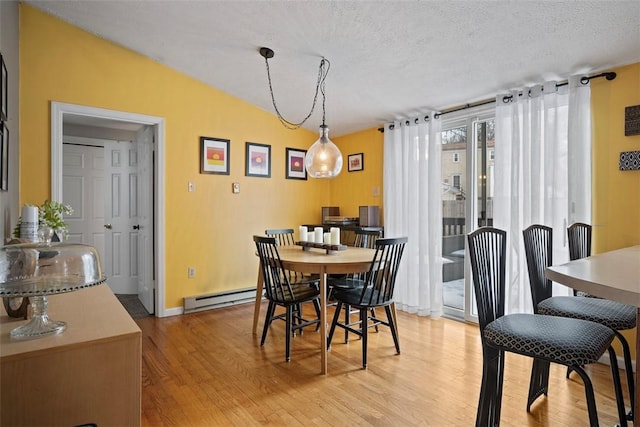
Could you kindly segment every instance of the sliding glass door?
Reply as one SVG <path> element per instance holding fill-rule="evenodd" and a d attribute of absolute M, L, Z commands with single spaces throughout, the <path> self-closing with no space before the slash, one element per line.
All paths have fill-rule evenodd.
<path fill-rule="evenodd" d="M 466 257 L 466 234 L 480 226 L 492 225 L 493 219 L 494 151 L 494 115 L 492 109 L 485 112 L 443 119 L 442 144 L 442 181 L 443 239 L 442 246 L 443 302 L 445 315 L 468 320 L 478 320 L 472 289 L 471 275 Z"/>

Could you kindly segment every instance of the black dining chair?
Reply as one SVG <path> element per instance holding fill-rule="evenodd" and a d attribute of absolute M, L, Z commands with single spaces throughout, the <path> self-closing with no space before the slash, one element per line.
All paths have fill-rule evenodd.
<path fill-rule="evenodd" d="M 575 222 L 567 228 L 567 232 L 569 252 L 569 259 L 572 261 L 587 257 L 591 255 L 592 233 L 592 226 L 588 224 L 580 222 Z M 583 291 L 575 290 L 574 288 L 573 293 L 577 296 L 586 296 L 590 297 L 593 296 Z"/>
<path fill-rule="evenodd" d="M 482 227 L 467 235 L 471 268 L 476 299 L 483 354 L 483 373 L 476 422 L 476 427 L 499 426 L 501 407 L 505 351 L 532 357 L 540 365 L 555 363 L 569 366 L 580 375 L 584 383 L 590 427 L 598 426 L 597 410 L 592 382 L 582 366 L 596 362 L 608 349 L 619 416 L 621 425 L 626 425 L 620 380 L 615 352 L 611 346 L 615 334 L 610 328 L 592 321 L 537 314 L 514 313 L 505 315 L 506 232 L 493 227 Z M 541 394 L 533 395 L 530 387 L 527 412 L 531 402 Z"/>
<path fill-rule="evenodd" d="M 286 328 L 286 361 L 290 362 L 290 341 L 294 331 L 310 325 L 316 325 L 320 322 L 319 318 L 312 320 L 304 319 L 299 308 L 300 304 L 309 301 L 314 302 L 319 313 L 319 291 L 316 287 L 310 286 L 308 282 L 292 282 L 284 268 L 278 252 L 278 248 L 275 237 L 253 236 L 260 260 L 260 266 L 264 282 L 265 296 L 269 302 L 260 345 L 263 346 L 266 339 L 266 335 L 270 325 L 276 319 L 285 320 Z M 285 308 L 285 314 L 275 315 L 275 306 L 281 306 Z"/>
<path fill-rule="evenodd" d="M 360 271 L 352 273 L 339 275 L 330 275 L 327 279 L 328 299 L 331 299 L 335 289 L 347 289 L 359 287 L 362 283 L 359 279 L 362 274 Z M 382 237 L 382 230 L 378 229 L 359 228 L 354 231 L 354 247 L 374 249 L 377 240 Z M 358 312 L 358 310 L 352 310 L 348 304 L 344 304 L 345 324 L 351 324 L 350 315 Z M 345 329 L 344 343 L 348 343 L 349 339 L 347 329 Z M 371 315 L 375 318 L 375 308 L 371 307 Z M 378 328 L 375 324 L 375 331 L 378 332 Z"/>
<path fill-rule="evenodd" d="M 552 296 L 552 281 L 545 277 L 545 269 L 553 264 L 553 229 L 547 226 L 535 224 L 530 226 L 523 231 L 523 239 L 533 303 L 534 312 L 541 314 L 588 320 L 604 325 L 612 329 L 622 346 L 629 395 L 631 402 L 635 401 L 635 389 L 631 355 L 629 345 L 625 337 L 618 331 L 633 329 L 636 325 L 636 307 L 605 299 L 576 296 Z M 532 383 L 537 384 L 537 393 L 542 393 L 546 386 L 548 374 L 548 366 L 540 368 L 534 367 L 535 374 L 532 378 Z M 626 418 L 633 419 L 632 410 Z M 568 367 L 567 378 L 572 369 Z"/>
<path fill-rule="evenodd" d="M 294 246 L 295 244 L 294 230 L 290 228 L 283 229 L 265 229 L 265 236 L 274 237 L 278 246 Z M 308 274 L 306 275 L 300 272 L 290 270 L 286 270 L 286 274 L 288 275 L 291 282 L 300 283 L 308 283 L 309 285 L 319 289 L 319 275 L 315 274 Z M 316 300 L 314 303 L 314 307 L 318 320 L 320 317 L 320 306 Z M 300 311 L 302 309 L 299 305 L 296 310 Z M 321 326 L 318 324 L 316 330 Z M 301 328 L 300 330 L 301 334 L 303 331 Z"/>
<path fill-rule="evenodd" d="M 368 248 L 372 249 L 375 248 L 375 243 L 379 237 L 381 239 L 383 233 L 381 229 L 357 228 L 354 232 L 354 247 Z"/>
<path fill-rule="evenodd" d="M 390 328 L 397 354 L 400 354 L 399 342 L 394 314 L 391 308 L 397 273 L 408 238 L 406 237 L 377 239 L 375 247 L 375 251 L 369 271 L 352 280 L 352 287 L 335 289 L 333 294 L 337 304 L 327 342 L 329 348 L 337 326 L 361 337 L 362 345 L 362 362 L 363 368 L 367 368 L 367 344 L 368 328 L 380 325 L 384 325 Z M 352 323 L 339 323 L 341 310 L 345 304 L 359 311 L 359 320 Z M 384 307 L 386 315 L 386 320 L 376 315 L 371 309 Z"/>
<path fill-rule="evenodd" d="M 265 235 L 275 238 L 278 246 L 291 246 L 295 245 L 294 229 L 287 228 L 285 229 L 265 229 Z"/>

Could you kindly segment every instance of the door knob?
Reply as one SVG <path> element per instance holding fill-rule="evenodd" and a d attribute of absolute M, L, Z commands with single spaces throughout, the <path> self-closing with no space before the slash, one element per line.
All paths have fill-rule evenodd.
<path fill-rule="evenodd" d="M 112 229 L 112 225 L 110 224 L 105 224 L 104 227 L 106 229 L 110 229 L 108 230 Z"/>
<path fill-rule="evenodd" d="M 134 230 L 138 230 L 140 229 L 140 225 L 134 225 L 133 228 Z"/>

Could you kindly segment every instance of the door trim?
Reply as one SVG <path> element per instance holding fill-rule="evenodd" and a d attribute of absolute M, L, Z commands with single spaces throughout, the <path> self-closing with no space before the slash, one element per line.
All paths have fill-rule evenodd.
<path fill-rule="evenodd" d="M 172 309 L 170 314 L 165 307 L 165 260 L 166 256 L 165 233 L 165 118 L 79 105 L 51 101 L 51 200 L 62 201 L 63 141 L 63 122 L 65 114 L 81 115 L 111 120 L 115 120 L 154 126 L 157 139 L 155 146 L 156 159 L 154 179 L 155 184 L 154 207 L 155 218 L 154 231 L 156 244 L 155 251 L 155 305 L 157 317 L 165 317 L 174 313 Z"/>

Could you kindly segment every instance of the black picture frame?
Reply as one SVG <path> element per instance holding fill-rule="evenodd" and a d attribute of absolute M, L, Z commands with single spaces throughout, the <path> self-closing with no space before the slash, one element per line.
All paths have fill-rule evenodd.
<path fill-rule="evenodd" d="M 640 135 L 640 105 L 631 106 L 625 107 L 625 136 L 629 136 Z"/>
<path fill-rule="evenodd" d="M 8 191 L 8 181 L 9 173 L 8 169 L 9 165 L 9 131 L 7 127 L 5 122 L 1 122 L 0 125 L 0 191 Z"/>
<path fill-rule="evenodd" d="M 5 122 L 8 118 L 8 75 L 5 61 L 4 60 L 4 56 L 0 53 L 0 72 L 1 76 L 0 83 L 0 120 Z"/>
<path fill-rule="evenodd" d="M 250 142 L 246 142 L 245 159 L 245 176 L 268 178 L 271 178 L 271 146 L 266 144 L 262 144 Z"/>
<path fill-rule="evenodd" d="M 285 168 L 286 166 L 285 177 L 286 179 L 307 180 L 307 174 L 306 170 L 305 163 L 306 150 L 291 148 L 287 147 L 286 149 Z"/>
<path fill-rule="evenodd" d="M 348 172 L 361 171 L 364 169 L 364 164 L 363 153 L 355 153 L 357 154 L 352 154 L 348 155 Z"/>
<path fill-rule="evenodd" d="M 207 137 L 200 137 L 200 174 L 211 174 L 230 175 L 230 140 L 226 139 Z"/>

